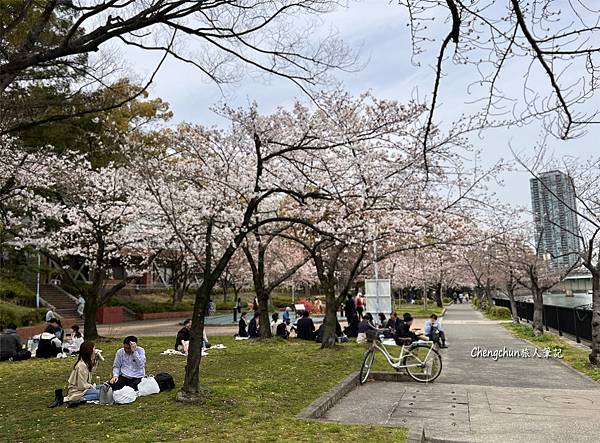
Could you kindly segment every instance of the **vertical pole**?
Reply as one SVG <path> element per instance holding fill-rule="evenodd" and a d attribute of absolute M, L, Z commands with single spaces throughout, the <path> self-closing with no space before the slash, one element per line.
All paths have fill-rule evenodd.
<path fill-rule="evenodd" d="M 578 343 L 582 343 L 578 334 L 577 321 L 577 316 L 576 311 L 577 310 L 573 309 L 573 310 L 574 330 L 576 338 L 576 342 Z"/>
<path fill-rule="evenodd" d="M 376 304 L 376 313 L 377 313 L 381 312 L 379 300 L 379 285 L 378 272 L 377 251 L 377 241 L 375 240 L 373 245 L 374 253 L 374 264 L 375 276 Z M 365 287 L 365 291 L 366 293 L 366 289 Z"/>
<path fill-rule="evenodd" d="M 38 265 L 36 283 L 36 308 L 40 308 L 40 278 L 41 258 L 39 251 L 38 253 Z"/>

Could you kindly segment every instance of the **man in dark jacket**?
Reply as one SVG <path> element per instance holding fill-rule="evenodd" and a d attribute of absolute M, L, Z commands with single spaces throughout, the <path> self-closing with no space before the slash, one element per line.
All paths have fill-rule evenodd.
<path fill-rule="evenodd" d="M 22 348 L 22 340 L 16 332 L 16 326 L 13 322 L 7 326 L 7 327 L 4 333 L 0 335 L 0 361 L 8 360 L 15 357 L 19 352 Z"/>
<path fill-rule="evenodd" d="M 248 334 L 249 338 L 258 338 L 259 336 L 259 331 L 258 322 L 259 312 L 255 311 L 253 317 L 248 326 Z"/>
<path fill-rule="evenodd" d="M 356 309 L 354 301 L 351 295 L 349 294 L 348 293 L 347 299 L 344 306 L 344 313 L 348 323 L 349 325 L 351 321 L 353 316 L 356 312 Z"/>
<path fill-rule="evenodd" d="M 176 338 L 175 350 L 179 351 L 183 351 L 183 345 L 182 341 L 190 341 L 191 334 L 190 333 L 192 325 L 192 320 L 187 318 L 184 322 L 184 327 L 178 331 Z"/>
<path fill-rule="evenodd" d="M 238 336 L 241 337 L 248 337 L 247 326 L 246 317 L 247 313 L 242 311 L 238 325 Z"/>
<path fill-rule="evenodd" d="M 280 337 L 284 339 L 288 339 L 289 337 L 289 333 L 287 327 L 289 325 L 290 321 L 289 319 L 285 321 L 278 324 L 276 330 L 276 336 Z"/>
<path fill-rule="evenodd" d="M 422 338 L 414 332 L 410 330 L 413 320 L 413 318 L 410 313 L 404 313 L 402 322 L 398 320 L 396 323 L 396 334 L 397 338 L 404 339 L 410 339 L 411 343 L 417 341 Z"/>
<path fill-rule="evenodd" d="M 297 327 L 296 325 L 297 333 L 297 338 L 305 340 L 315 340 L 315 327 L 313 321 L 309 316 L 309 312 L 305 310 L 302 314 L 302 316 L 297 322 Z"/>

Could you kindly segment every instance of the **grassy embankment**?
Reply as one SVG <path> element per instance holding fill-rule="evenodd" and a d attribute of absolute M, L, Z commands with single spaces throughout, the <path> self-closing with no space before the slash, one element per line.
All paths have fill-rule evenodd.
<path fill-rule="evenodd" d="M 548 332 L 545 333 L 541 336 L 535 337 L 532 326 L 525 324 L 516 324 L 510 323 L 502 325 L 507 329 L 515 336 L 528 341 L 542 349 L 546 348 L 553 349 L 558 348 L 562 349 L 562 358 L 565 363 L 577 370 L 600 382 L 600 368 L 596 368 L 590 365 L 588 357 L 589 351 L 580 348 L 569 343 L 558 336 Z"/>

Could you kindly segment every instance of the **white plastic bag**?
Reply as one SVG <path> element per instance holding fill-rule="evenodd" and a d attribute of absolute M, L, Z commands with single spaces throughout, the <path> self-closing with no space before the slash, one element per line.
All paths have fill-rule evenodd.
<path fill-rule="evenodd" d="M 160 392 L 159 386 L 154 377 L 144 377 L 138 385 L 138 396 L 143 396 L 155 394 Z"/>
<path fill-rule="evenodd" d="M 113 391 L 113 398 L 115 403 L 120 404 L 126 404 L 131 403 L 135 401 L 137 397 L 135 390 L 129 386 L 126 386 L 118 390 Z"/>

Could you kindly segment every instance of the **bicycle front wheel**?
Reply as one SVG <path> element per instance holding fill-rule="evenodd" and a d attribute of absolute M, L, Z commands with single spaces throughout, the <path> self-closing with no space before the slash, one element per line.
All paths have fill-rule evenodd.
<path fill-rule="evenodd" d="M 359 377 L 359 382 L 362 386 L 367 380 L 372 367 L 374 362 L 375 353 L 372 349 L 366 352 L 360 372 Z"/>
<path fill-rule="evenodd" d="M 425 345 L 414 345 L 409 349 L 409 353 L 403 360 L 403 366 L 406 366 L 407 374 L 413 379 L 418 382 L 432 382 L 440 375 L 442 368 L 442 358 L 436 350 Z"/>

